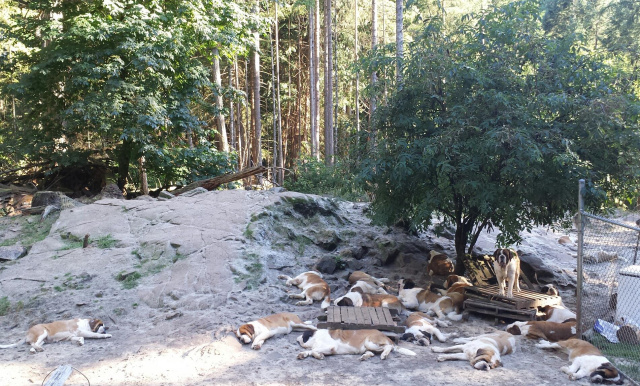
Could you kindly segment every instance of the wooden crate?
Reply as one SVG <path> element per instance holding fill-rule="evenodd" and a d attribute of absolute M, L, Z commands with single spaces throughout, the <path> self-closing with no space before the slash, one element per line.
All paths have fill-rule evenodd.
<path fill-rule="evenodd" d="M 562 300 L 559 296 L 549 295 L 523 289 L 519 292 L 514 292 L 514 298 L 509 298 L 498 294 L 498 285 L 489 285 L 491 286 L 474 287 L 465 287 L 465 298 L 481 301 L 487 301 L 503 308 L 518 310 L 534 309 L 550 305 L 556 305 L 561 304 Z"/>
<path fill-rule="evenodd" d="M 520 310 L 501 306 L 495 302 L 491 302 L 472 299 L 467 299 L 463 304 L 464 312 L 474 312 L 494 316 L 500 318 L 504 318 L 527 321 L 532 320 L 536 320 L 537 310 L 536 308 Z"/>
<path fill-rule="evenodd" d="M 319 322 L 317 326 L 318 328 L 351 330 L 364 329 L 373 329 L 401 333 L 405 330 L 403 326 L 398 326 L 389 309 L 384 307 L 358 307 L 330 306 L 327 310 L 326 321 Z"/>

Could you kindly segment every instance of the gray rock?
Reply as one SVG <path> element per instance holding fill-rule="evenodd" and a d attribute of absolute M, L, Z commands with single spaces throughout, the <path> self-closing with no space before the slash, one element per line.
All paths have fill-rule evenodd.
<path fill-rule="evenodd" d="M 266 256 L 266 264 L 269 269 L 282 270 L 286 268 L 290 268 L 296 265 L 296 261 L 285 255 L 271 253 Z"/>
<path fill-rule="evenodd" d="M 338 236 L 336 232 L 332 230 L 325 230 L 318 233 L 315 237 L 314 244 L 327 251 L 334 251 L 342 240 Z"/>
<path fill-rule="evenodd" d="M 20 245 L 14 245 L 12 246 L 4 246 L 0 247 L 0 261 L 11 261 L 16 260 L 23 257 L 27 255 L 28 249 Z"/>
<path fill-rule="evenodd" d="M 335 258 L 328 256 L 323 258 L 316 264 L 316 268 L 319 272 L 331 274 L 336 271 L 337 265 Z"/>
<path fill-rule="evenodd" d="M 193 196 L 208 192 L 208 190 L 202 187 L 197 187 L 197 188 L 190 190 L 181 194 L 181 196 L 189 197 L 193 197 Z"/>
<path fill-rule="evenodd" d="M 167 199 L 171 199 L 175 197 L 176 196 L 170 193 L 171 192 L 165 191 L 164 190 L 160 192 L 158 197 L 161 198 Z"/>

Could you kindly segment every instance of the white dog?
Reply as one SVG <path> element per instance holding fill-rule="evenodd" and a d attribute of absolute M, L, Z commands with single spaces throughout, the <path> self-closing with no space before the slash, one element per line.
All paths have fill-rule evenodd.
<path fill-rule="evenodd" d="M 493 333 L 481 335 L 477 337 L 469 338 L 457 338 L 452 341 L 459 345 L 448 347 L 432 347 L 432 352 L 443 353 L 455 353 L 440 355 L 437 357 L 437 361 L 456 360 L 469 360 L 471 365 L 476 369 L 485 370 L 489 370 L 501 365 L 501 355 L 506 355 L 516 351 L 515 340 L 512 334 L 502 331 L 498 331 Z"/>
<path fill-rule="evenodd" d="M 304 291 L 300 294 L 289 294 L 290 298 L 304 299 L 306 300 L 297 302 L 296 305 L 308 305 L 312 304 L 314 300 L 322 300 L 321 307 L 323 310 L 330 306 L 330 287 L 323 279 L 321 274 L 313 271 L 307 271 L 293 278 L 285 275 L 280 275 L 279 278 L 286 280 L 286 284 L 290 286 L 296 286 Z"/>
<path fill-rule="evenodd" d="M 235 332 L 236 337 L 243 343 L 246 344 L 253 342 L 251 348 L 255 350 L 259 350 L 263 344 L 265 340 L 277 335 L 290 334 L 293 329 L 316 330 L 316 327 L 309 323 L 303 323 L 297 315 L 290 313 L 278 313 L 241 325 Z"/>
<path fill-rule="evenodd" d="M 513 298 L 513 290 L 515 286 L 516 292 L 520 292 L 519 278 L 520 270 L 520 260 L 516 252 L 506 248 L 498 249 L 494 252 L 495 261 L 493 265 L 498 283 L 499 291 L 499 295 L 505 296 L 505 280 L 508 280 L 508 290 L 505 297 Z"/>

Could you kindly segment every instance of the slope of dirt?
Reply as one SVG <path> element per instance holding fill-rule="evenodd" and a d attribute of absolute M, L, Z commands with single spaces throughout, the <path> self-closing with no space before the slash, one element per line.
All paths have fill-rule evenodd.
<path fill-rule="evenodd" d="M 502 358 L 504 366 L 486 373 L 472 369 L 467 361 L 437 363 L 430 348 L 400 343 L 418 354 L 413 358 L 394 353 L 384 362 L 378 356 L 362 363 L 357 356 L 336 356 L 320 361 L 313 359 L 295 360 L 300 348 L 296 342 L 297 333 L 268 340 L 259 352 L 241 345 L 230 332 L 240 324 L 272 313 L 288 311 L 315 322 L 320 312 L 318 302 L 310 306 L 296 306 L 287 294 L 299 291 L 285 286 L 278 274 L 295 275 L 319 264 L 329 270 L 337 264 L 336 272 L 325 275 L 336 297 L 345 292 L 347 272 L 359 269 L 394 280 L 407 276 L 425 284 L 429 279 L 424 270 L 429 249 L 449 250 L 449 239 L 431 234 L 416 237 L 395 229 L 372 226 L 365 215 L 366 205 L 289 192 L 236 190 L 211 192 L 168 200 L 143 199 L 128 201 L 108 199 L 62 212 L 45 240 L 36 243 L 26 257 L 11 263 L 0 263 L 0 297 L 11 303 L 6 316 L 0 316 L 0 343 L 6 344 L 18 341 L 32 324 L 76 317 L 96 317 L 104 320 L 114 338 L 101 340 L 87 339 L 83 348 L 68 342 L 46 344 L 42 353 L 31 355 L 26 345 L 0 351 L 0 385 L 38 384 L 58 365 L 71 364 L 76 370 L 66 385 L 95 385 L 336 384 L 389 385 L 407 383 L 434 385 L 543 385 L 584 384 L 588 382 L 570 382 L 559 368 L 567 363 L 566 356 L 544 353 L 534 347 L 532 342 L 520 341 L 517 353 Z M 475 317 L 442 330 L 468 337 L 493 330 L 495 321 Z M 88 233 L 92 244 L 84 249 L 77 243 Z M 15 230 L 8 219 L 2 220 L 0 231 Z"/>

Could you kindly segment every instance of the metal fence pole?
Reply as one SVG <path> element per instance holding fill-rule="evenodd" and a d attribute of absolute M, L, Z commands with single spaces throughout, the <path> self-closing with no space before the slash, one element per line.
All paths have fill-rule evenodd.
<path fill-rule="evenodd" d="M 584 226 L 582 213 L 584 209 L 584 205 L 582 193 L 585 186 L 585 179 L 579 179 L 578 203 L 577 222 L 578 240 L 577 263 L 577 291 L 576 295 L 577 307 L 576 311 L 577 327 L 577 336 L 582 338 L 583 329 L 582 326 L 582 301 L 583 279 L 583 252 Z"/>

